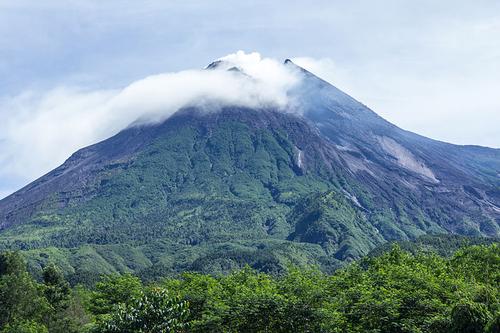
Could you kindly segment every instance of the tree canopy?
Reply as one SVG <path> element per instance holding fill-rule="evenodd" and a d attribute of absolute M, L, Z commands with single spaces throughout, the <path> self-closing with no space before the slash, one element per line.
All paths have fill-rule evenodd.
<path fill-rule="evenodd" d="M 396 246 L 377 256 L 367 257 L 331 274 L 326 274 L 315 268 L 289 267 L 285 274 L 274 275 L 258 272 L 248 267 L 228 274 L 215 276 L 197 273 L 186 273 L 173 277 L 166 277 L 153 283 L 144 283 L 137 277 L 130 275 L 107 275 L 91 288 L 79 286 L 71 288 L 58 268 L 52 264 L 45 267 L 41 281 L 36 281 L 27 271 L 22 257 L 19 253 L 7 252 L 0 255 L 0 333 L 29 332 L 146 333 L 192 332 L 368 332 L 468 333 L 481 332 L 487 333 L 500 332 L 500 249 L 498 244 L 464 247 L 449 258 L 430 253 L 410 253 Z"/>

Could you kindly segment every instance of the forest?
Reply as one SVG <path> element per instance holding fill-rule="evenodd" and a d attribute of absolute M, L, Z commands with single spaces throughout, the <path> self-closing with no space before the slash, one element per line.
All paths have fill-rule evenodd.
<path fill-rule="evenodd" d="M 330 274 L 323 273 L 319 269 L 290 266 L 285 272 L 278 274 L 262 273 L 247 267 L 228 274 L 212 275 L 186 272 L 175 276 L 164 277 L 153 282 L 143 282 L 139 277 L 128 274 L 103 276 L 92 286 L 70 285 L 59 268 L 51 263 L 44 267 L 42 276 L 36 279 L 28 272 L 23 255 L 18 252 L 5 252 L 0 255 L 0 333 L 106 333 L 227 332 L 437 332 L 500 332 L 500 249 L 497 243 L 464 247 L 449 256 L 428 252 L 410 252 L 396 245 L 375 256 L 368 256 Z"/>

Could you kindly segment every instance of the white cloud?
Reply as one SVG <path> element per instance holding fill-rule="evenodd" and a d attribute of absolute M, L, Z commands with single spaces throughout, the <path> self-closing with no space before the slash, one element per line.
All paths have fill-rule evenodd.
<path fill-rule="evenodd" d="M 21 179 L 27 182 L 36 178 L 60 164 L 72 153 L 78 149 L 109 137 L 135 121 L 148 122 L 157 122 L 165 119 L 180 108 L 190 104 L 208 100 L 218 103 L 253 107 L 276 106 L 284 106 L 287 101 L 286 92 L 297 80 L 296 75 L 279 62 L 272 59 L 263 58 L 257 53 L 247 54 L 241 51 L 222 58 L 227 67 L 236 66 L 248 75 L 236 71 L 216 70 L 192 70 L 154 75 L 135 82 L 122 89 L 110 90 L 88 90 L 64 87 L 51 90 L 45 93 L 27 92 L 17 96 L 0 100 L 0 110 L 7 110 L 9 118 L 0 124 L 0 179 Z"/>

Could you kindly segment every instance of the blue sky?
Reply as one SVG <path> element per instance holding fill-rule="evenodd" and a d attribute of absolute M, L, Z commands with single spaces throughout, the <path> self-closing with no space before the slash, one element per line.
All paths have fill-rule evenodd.
<path fill-rule="evenodd" d="M 0 125 L 0 131 L 13 133 L 17 122 L 44 121 L 60 121 L 60 128 L 66 126 L 62 119 L 42 118 L 39 111 L 61 101 L 62 91 L 90 92 L 93 102 L 82 101 L 82 107 L 94 105 L 114 91 L 151 75 L 203 67 L 213 60 L 239 50 L 254 51 L 273 59 L 297 58 L 298 62 L 355 97 L 389 120 L 404 128 L 437 139 L 459 144 L 477 144 L 500 148 L 500 97 L 500 1 L 405 1 L 257 1 L 245 2 L 223 1 L 93 1 L 16 1 L 0 0 L 0 115 L 10 127 L 8 131 Z M 21 141 L 0 133 L 0 197 L 4 196 L 60 164 L 77 145 L 49 144 L 42 150 L 19 148 L 15 145 Z M 25 147 L 49 134 L 52 129 L 33 127 L 22 143 Z M 12 152 L 2 157 L 1 150 Z"/>

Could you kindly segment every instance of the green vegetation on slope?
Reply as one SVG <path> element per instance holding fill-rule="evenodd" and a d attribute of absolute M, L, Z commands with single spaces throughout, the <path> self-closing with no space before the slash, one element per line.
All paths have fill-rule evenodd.
<path fill-rule="evenodd" d="M 274 276 L 246 268 L 224 275 L 213 276 L 196 273 L 186 273 L 147 285 L 132 275 L 109 275 L 103 278 L 91 289 L 77 287 L 71 290 L 58 269 L 53 264 L 44 268 L 42 283 L 37 283 L 27 272 L 19 254 L 8 252 L 0 255 L 0 332 L 64 332 L 123 333 L 146 332 L 152 333 L 175 332 L 353 332 L 492 333 L 500 330 L 500 248 L 498 243 L 462 248 L 449 258 L 430 253 L 412 254 L 396 247 L 378 256 L 365 258 L 329 275 L 314 269 L 289 268 L 286 273 Z"/>
<path fill-rule="evenodd" d="M 24 215 L 19 213 L 19 221 L 0 231 L 0 250 L 22 250 L 26 254 L 31 273 L 41 277 L 43 265 L 55 261 L 72 284 L 95 282 L 101 274 L 132 273 L 151 279 L 188 270 L 206 273 L 221 273 L 248 266 L 263 272 L 281 272 L 290 264 L 300 266 L 317 265 L 325 272 L 332 272 L 342 264 L 364 256 L 377 246 L 391 240 L 411 240 L 428 233 L 446 233 L 458 225 L 466 235 L 479 235 L 497 222 L 483 216 L 478 206 L 468 211 L 454 200 L 444 201 L 433 192 L 412 190 L 400 182 L 402 175 L 393 178 L 356 178 L 339 158 L 330 143 L 326 143 L 302 120 L 282 113 L 237 109 L 210 115 L 181 115 L 155 127 L 126 131 L 100 144 L 82 150 L 65 166 L 54 171 L 55 176 L 43 180 L 43 184 L 57 183 L 51 196 L 44 192 L 41 200 Z M 79 183 L 62 190 L 57 178 L 75 172 L 70 180 Z M 134 139 L 144 146 L 130 153 L 127 148 L 137 131 L 144 136 Z M 128 154 L 113 157 L 124 149 Z"/>
<path fill-rule="evenodd" d="M 371 256 L 377 256 L 388 251 L 396 244 L 405 251 L 415 254 L 422 252 L 428 252 L 435 253 L 441 256 L 447 257 L 452 255 L 461 248 L 476 245 L 488 245 L 500 242 L 500 238 L 474 237 L 470 237 L 458 235 L 447 235 L 443 234 L 439 235 L 434 235 L 423 235 L 412 241 L 397 241 L 384 243 L 373 250 L 368 254 Z"/>

